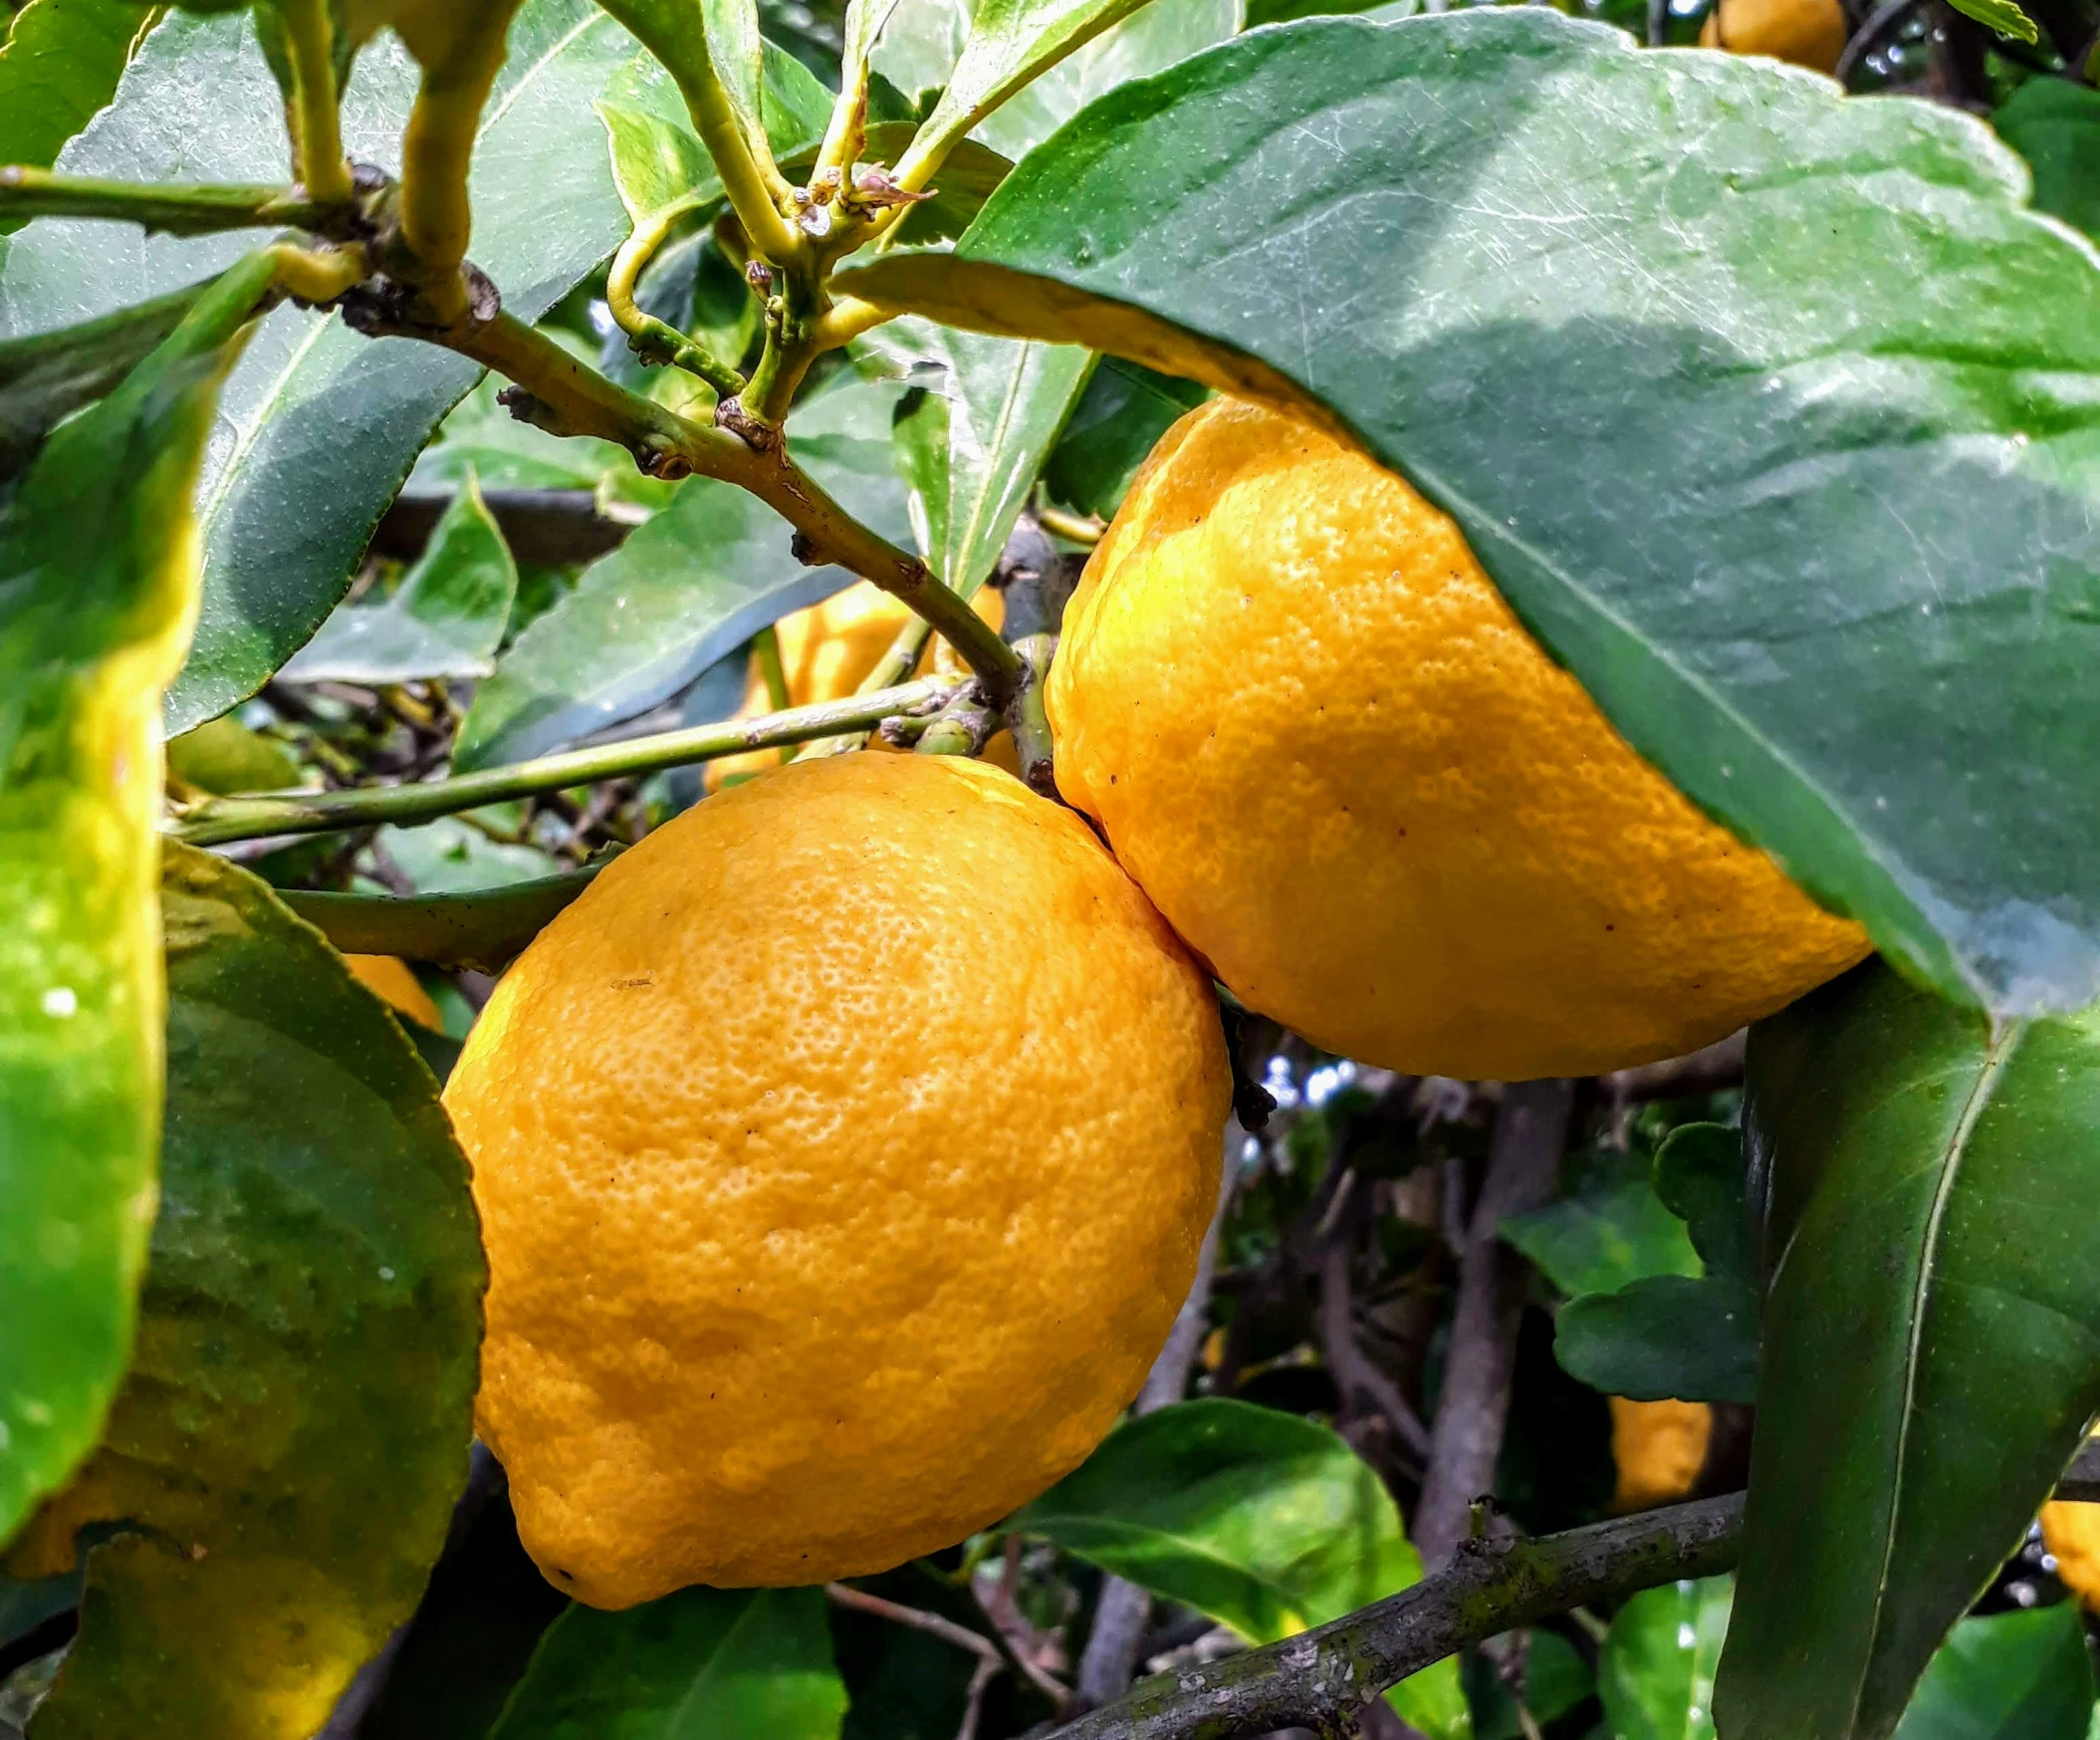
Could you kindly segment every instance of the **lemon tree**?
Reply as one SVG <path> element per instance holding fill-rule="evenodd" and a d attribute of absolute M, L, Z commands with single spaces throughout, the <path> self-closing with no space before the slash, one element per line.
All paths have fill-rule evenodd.
<path fill-rule="evenodd" d="M 2100 1385 L 2100 295 L 2092 0 L 1621 0 L 1456 7 L 1307 0 L 29 0 L 0 41 L 0 1737 L 1223 1740 L 1289 1729 L 1457 1740 L 1865 1740 L 1937 1734 L 2082 1740 L 2096 1716 L 2082 1633 Z"/>

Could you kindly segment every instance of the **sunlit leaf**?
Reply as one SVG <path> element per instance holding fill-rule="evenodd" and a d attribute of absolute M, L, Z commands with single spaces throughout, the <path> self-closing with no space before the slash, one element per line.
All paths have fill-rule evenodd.
<path fill-rule="evenodd" d="M 1255 1642 L 1274 1641 L 1346 1614 L 1420 1580 L 1422 1564 L 1381 1481 L 1336 1433 L 1303 1417 L 1214 1397 L 1166 1407 L 1126 1421 L 1073 1473 L 1016 1516 L 1012 1525 L 1161 1596 L 1219 1619 Z M 1400 1714 L 1427 1735 L 1460 1735 L 1470 1730 L 1455 1660 L 1449 1658 L 1396 1686 L 1388 1696 Z"/>
<path fill-rule="evenodd" d="M 1713 1696 L 1715 1673 L 1729 1622 L 1734 1579 L 1722 1577 L 1663 1585 L 1634 1595 L 1614 1617 L 1599 1653 L 1598 1686 L 1612 1740 L 1714 1740 Z"/>
<path fill-rule="evenodd" d="M 84 1524 L 121 1520 L 127 1530 L 90 1552 L 81 1635 L 31 1728 L 36 1740 L 130 1740 L 185 1733 L 225 1740 L 309 1740 L 350 1678 L 414 1607 L 466 1471 L 484 1272 L 465 1169 L 431 1077 L 383 1006 L 350 978 L 341 959 L 253 876 L 210 855 L 168 846 L 162 892 L 168 972 L 168 1092 L 161 1201 L 142 1304 L 137 1356 L 99 1452 L 17 1548 L 17 1569 L 56 1569 Z"/>
<path fill-rule="evenodd" d="M 238 349 L 237 338 L 272 279 L 270 257 L 258 254 L 222 278 L 109 397 L 56 432 L 0 513 L 0 1322 L 15 1327 L 0 1337 L 0 1543 L 94 1446 L 130 1353 L 136 1294 L 152 1222 L 163 1079 L 162 990 L 154 870 L 162 768 L 157 713 L 162 686 L 178 668 L 196 611 L 198 575 L 190 505 L 218 387 Z"/>
<path fill-rule="evenodd" d="M 1398 21 L 1314 20 L 1254 33 L 1100 99 L 1014 172 L 951 254 L 892 255 L 839 276 L 840 289 L 984 331 L 1088 344 L 1344 426 L 1448 511 L 1530 629 L 1576 673 L 1634 747 L 1945 994 L 2011 1014 L 2082 1006 L 2100 992 L 2100 885 L 2087 872 L 2100 825 L 2100 714 L 2081 701 L 2100 626 L 2100 332 L 2085 317 L 2100 279 L 2091 250 L 2022 208 L 2020 166 L 1970 118 L 1911 101 L 1845 102 L 1832 86 L 1745 56 L 1639 53 L 1622 34 L 1536 6 Z"/>

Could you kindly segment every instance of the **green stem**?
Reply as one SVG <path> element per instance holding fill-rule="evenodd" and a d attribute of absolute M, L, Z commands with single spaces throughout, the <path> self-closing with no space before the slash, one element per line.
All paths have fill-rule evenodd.
<path fill-rule="evenodd" d="M 166 828 L 170 838 L 206 847 L 241 840 L 333 831 L 387 823 L 408 825 L 507 800 L 705 761 L 752 750 L 798 743 L 846 729 L 870 727 L 892 714 L 945 703 L 956 691 L 956 684 L 926 680 L 854 697 L 552 755 L 521 763 L 435 781 L 320 793 L 211 799 L 188 810 Z"/>
<path fill-rule="evenodd" d="M 1045 707 L 1045 686 L 1058 640 L 1054 632 L 1024 635 L 1013 643 L 1027 670 L 1027 677 L 1010 698 L 1005 709 L 1005 720 L 1013 736 L 1023 779 L 1033 790 L 1053 800 L 1057 798 L 1053 759 L 1053 742 Z"/>
<path fill-rule="evenodd" d="M 744 376 L 675 327 L 640 310 L 634 299 L 638 278 L 676 223 L 702 204 L 690 198 L 673 203 L 639 221 L 615 255 L 608 273 L 606 301 L 615 321 L 629 337 L 631 349 L 647 359 L 692 373 L 724 396 L 736 394 L 746 386 Z"/>
<path fill-rule="evenodd" d="M 776 710 L 786 710 L 792 703 L 782 657 L 777 627 L 771 623 L 754 636 L 753 655 L 759 667 L 769 698 L 769 704 Z"/>
<path fill-rule="evenodd" d="M 348 204 L 353 197 L 352 181 L 342 143 L 333 52 L 334 27 L 328 0 L 279 0 L 279 11 L 289 44 L 293 87 L 289 104 L 294 122 L 295 162 L 299 179 L 310 199 L 327 204 Z"/>
<path fill-rule="evenodd" d="M 0 218 L 11 220 L 48 216 L 81 217 L 140 223 L 146 230 L 177 235 L 209 234 L 244 228 L 302 227 L 326 234 L 342 208 L 303 196 L 299 189 L 282 185 L 147 184 L 69 175 L 28 166 L 0 165 Z"/>
<path fill-rule="evenodd" d="M 861 683 L 855 693 L 873 692 L 901 681 L 916 669 L 931 636 L 931 627 L 923 619 L 915 618 L 900 629 L 889 647 Z M 812 742 L 801 750 L 797 759 L 815 758 L 859 750 L 866 744 L 868 734 L 863 731 Z"/>

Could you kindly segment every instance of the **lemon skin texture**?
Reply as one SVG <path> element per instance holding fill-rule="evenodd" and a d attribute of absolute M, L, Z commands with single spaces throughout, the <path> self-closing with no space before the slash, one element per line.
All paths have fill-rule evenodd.
<path fill-rule="evenodd" d="M 1268 410 L 1215 398 L 1170 428 L 1140 474 L 1069 603 L 1047 694 L 1060 792 L 1099 822 L 1119 859 L 1169 920 L 1242 1000 L 1330 1051 L 1407 1073 L 1504 1080 L 1592 1074 L 1685 1053 L 1782 1006 L 1867 953 L 1864 931 L 1818 908 L 1769 858 L 1706 818 L 1619 737 L 1576 681 L 1521 628 L 1447 517 L 1359 452 Z"/>
<path fill-rule="evenodd" d="M 478 1428 L 507 1469 L 524 1545 L 555 1584 L 592 1606 L 621 1609 L 688 1585 L 787 1587 L 875 1572 L 964 1538 L 1036 1495 L 1083 1459 L 1139 1387 L 1188 1290 L 1214 1199 L 1231 1090 L 1211 983 L 1082 822 L 999 771 L 958 758 L 859 753 L 775 768 L 698 805 L 619 858 L 512 965 L 474 1029 L 445 1094 L 473 1171 L 491 1273 Z"/>
<path fill-rule="evenodd" d="M 1624 1514 L 1682 1500 L 1692 1492 L 1705 1465 L 1712 1434 L 1712 1409 L 1708 1404 L 1671 1399 L 1642 1401 L 1614 1395 L 1608 1398 L 1612 1423 L 1612 1446 L 1617 1478 L 1613 1510 Z"/>
<path fill-rule="evenodd" d="M 1743 55 L 1765 56 L 1829 74 L 1834 73 L 1850 34 L 1839 0 L 1721 0 L 1702 27 L 1700 45 Z"/>

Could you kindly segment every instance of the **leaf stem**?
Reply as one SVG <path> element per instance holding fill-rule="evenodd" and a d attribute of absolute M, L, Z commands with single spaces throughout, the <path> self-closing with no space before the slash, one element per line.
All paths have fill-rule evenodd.
<path fill-rule="evenodd" d="M 292 129 L 296 173 L 308 197 L 323 204 L 348 204 L 353 197 L 353 185 L 342 142 L 334 61 L 334 27 L 328 0 L 278 0 L 290 53 L 293 90 L 288 107 Z"/>
<path fill-rule="evenodd" d="M 398 201 L 399 240 L 408 257 L 383 259 L 387 272 L 417 286 L 437 320 L 458 320 L 467 310 L 471 291 L 461 272 L 473 230 L 468 178 L 481 116 L 505 56 L 509 25 L 518 0 L 498 0 L 451 15 L 452 33 L 427 45 L 413 32 L 408 43 L 422 65 L 422 80 L 402 136 L 402 164 Z"/>
<path fill-rule="evenodd" d="M 633 297 L 638 278 L 677 222 L 702 206 L 700 200 L 689 198 L 674 202 L 640 220 L 615 254 L 608 273 L 606 299 L 614 320 L 628 336 L 631 350 L 648 360 L 681 369 L 703 379 L 722 396 L 734 395 L 744 389 L 746 377 L 677 328 L 640 310 Z"/>
<path fill-rule="evenodd" d="M 135 222 L 150 231 L 178 235 L 200 235 L 244 228 L 304 227 L 327 235 L 341 210 L 305 196 L 300 189 L 286 185 L 226 184 L 149 184 L 71 175 L 23 165 L 0 165 L 0 217 L 11 220 L 53 216 Z"/>
<path fill-rule="evenodd" d="M 891 714 L 943 706 L 962 685 L 928 679 L 869 694 L 589 747 L 440 780 L 320 793 L 214 798 L 192 807 L 166 826 L 167 836 L 191 845 L 210 846 L 244 840 L 390 824 L 408 825 L 507 800 L 705 761 L 757 749 L 793 744 L 850 729 L 870 727 Z"/>

